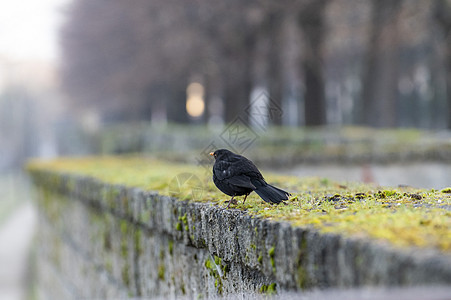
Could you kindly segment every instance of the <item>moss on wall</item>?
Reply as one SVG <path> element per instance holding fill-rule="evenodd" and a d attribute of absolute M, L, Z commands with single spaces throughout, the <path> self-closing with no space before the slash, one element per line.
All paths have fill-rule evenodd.
<path fill-rule="evenodd" d="M 300 178 L 284 176 L 266 175 L 267 181 L 293 193 L 286 205 L 270 205 L 264 202 L 253 192 L 244 205 L 240 199 L 234 208 L 246 211 L 252 216 L 270 219 L 287 221 L 294 225 L 314 228 L 324 233 L 338 233 L 347 236 L 369 237 L 386 241 L 396 246 L 411 246 L 435 248 L 445 252 L 451 252 L 451 213 L 448 209 L 451 205 L 451 195 L 448 188 L 440 191 L 416 189 L 408 187 L 387 189 L 382 187 L 352 183 L 342 184 L 318 178 Z M 41 171 L 89 176 L 108 183 L 142 188 L 146 190 L 155 190 L 163 194 L 171 194 L 183 200 L 212 203 L 224 206 L 229 197 L 218 191 L 210 179 L 211 175 L 210 171 L 198 166 L 165 162 L 148 157 L 128 156 L 126 157 L 105 157 L 65 158 L 49 161 L 33 161 L 28 164 L 28 170 L 36 174 Z M 188 231 L 187 215 L 183 214 L 179 219 L 175 229 Z M 179 174 L 192 174 L 189 178 L 173 187 L 173 183 Z M 57 176 L 52 176 L 51 184 L 57 185 L 59 181 Z M 113 203 L 117 195 L 109 195 L 108 199 Z"/>
<path fill-rule="evenodd" d="M 190 297 L 207 296 L 243 292 L 273 293 L 317 287 L 347 287 L 360 285 L 447 284 L 451 281 L 450 238 L 450 187 L 439 191 L 408 188 L 387 188 L 352 183 L 342 184 L 319 178 L 298 178 L 265 174 L 267 181 L 294 193 L 284 205 L 269 205 L 253 193 L 243 206 L 241 199 L 229 209 L 225 209 L 229 197 L 218 191 L 211 181 L 211 170 L 196 166 L 164 162 L 150 157 L 127 156 L 118 157 L 65 158 L 49 161 L 32 161 L 28 167 L 37 188 L 36 197 L 40 215 L 44 221 L 40 226 L 41 248 L 58 277 L 68 278 L 80 297 L 121 298 L 128 296 L 183 295 Z"/>

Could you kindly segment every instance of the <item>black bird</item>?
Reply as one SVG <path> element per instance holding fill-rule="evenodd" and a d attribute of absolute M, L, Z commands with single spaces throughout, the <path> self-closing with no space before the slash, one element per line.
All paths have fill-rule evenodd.
<path fill-rule="evenodd" d="M 284 200 L 288 200 L 289 193 L 267 183 L 260 172 L 254 164 L 254 163 L 243 156 L 235 154 L 228 150 L 224 149 L 220 149 L 210 153 L 215 159 L 215 163 L 213 167 L 213 181 L 218 189 L 227 195 L 232 196 L 227 207 L 228 208 L 234 199 L 235 196 L 245 195 L 243 204 L 250 193 L 254 191 L 265 201 L 272 204 L 278 204 Z"/>

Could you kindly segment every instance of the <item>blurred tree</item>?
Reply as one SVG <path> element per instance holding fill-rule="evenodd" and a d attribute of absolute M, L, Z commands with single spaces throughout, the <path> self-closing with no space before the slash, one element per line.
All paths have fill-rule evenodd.
<path fill-rule="evenodd" d="M 118 115 L 120 111 L 121 95 L 116 88 L 117 84 L 121 84 L 120 77 L 130 68 L 128 60 L 132 58 L 131 47 L 134 35 L 129 32 L 130 28 L 122 25 L 128 23 L 126 12 L 119 13 L 120 1 L 81 1 L 74 1 L 70 11 L 68 23 L 62 30 L 62 62 L 63 86 L 70 96 L 72 107 L 78 110 L 88 109 L 103 111 L 107 115 Z M 123 72 L 117 72 L 120 67 L 124 68 Z M 130 103 L 130 111 L 133 107 L 135 103 Z"/>
<path fill-rule="evenodd" d="M 437 22 L 440 26 L 443 32 L 444 36 L 445 50 L 444 52 L 446 68 L 447 104 L 447 125 L 448 129 L 451 129 L 451 1 L 447 0 L 437 0 L 435 8 L 435 15 Z"/>
<path fill-rule="evenodd" d="M 128 120 L 150 119 L 152 110 L 158 110 L 169 115 L 170 120 L 183 122 L 187 121 L 185 107 L 187 78 L 192 69 L 192 61 L 196 62 L 202 53 L 197 37 L 189 25 L 189 20 L 185 15 L 184 6 L 179 6 L 179 1 L 135 1 L 133 6 L 118 0 L 92 3 L 86 0 L 79 0 L 74 2 L 69 14 L 70 18 L 62 31 L 63 63 L 63 83 L 74 107 L 96 109 L 103 112 L 103 119 Z"/>
<path fill-rule="evenodd" d="M 309 0 L 302 5 L 298 16 L 299 23 L 303 34 L 303 40 L 304 46 L 302 50 L 302 68 L 304 76 L 305 122 L 307 126 L 326 125 L 326 107 L 325 88 L 323 70 L 323 59 L 324 25 L 324 16 L 325 10 L 328 0 Z"/>
<path fill-rule="evenodd" d="M 187 85 L 194 80 L 205 84 L 206 115 L 198 121 L 208 121 L 210 112 L 218 121 L 220 114 L 227 123 L 239 116 L 247 124 L 249 102 L 252 89 L 258 86 L 268 89 L 272 106 L 289 110 L 290 122 L 308 125 L 343 124 L 359 123 L 372 126 L 427 126 L 433 123 L 419 118 L 422 112 L 444 111 L 430 106 L 442 107 L 443 97 L 438 93 L 431 97 L 434 81 L 440 82 L 443 70 L 439 63 L 431 63 L 438 54 L 431 51 L 428 22 L 431 17 L 429 2 L 420 0 L 323 0 L 281 1 L 261 0 L 214 2 L 203 0 L 190 1 L 174 0 L 138 0 L 128 3 L 118 0 L 75 0 L 68 12 L 69 17 L 61 34 L 63 84 L 74 110 L 97 112 L 101 119 L 114 121 L 139 120 L 189 122 L 185 107 Z M 437 0 L 437 12 L 434 16 L 449 37 L 449 1 Z M 274 114 L 272 122 L 277 125 L 282 124 L 282 117 Z M 304 118 L 296 116 L 296 102 Z"/>
<path fill-rule="evenodd" d="M 198 0 L 199 17 L 196 23 L 197 27 L 197 31 L 207 39 L 205 45 L 209 47 L 210 59 L 210 63 L 216 64 L 218 69 L 221 70 L 219 76 L 212 76 L 211 80 L 220 80 L 221 84 L 211 83 L 212 86 L 222 86 L 222 96 L 224 104 L 224 118 L 226 122 L 230 122 L 240 117 L 243 122 L 248 123 L 248 116 L 245 112 L 250 103 L 249 101 L 253 83 L 252 80 L 252 69 L 259 27 L 262 21 L 263 13 L 262 8 L 258 5 L 258 1 L 242 1 L 236 0 L 224 2 L 213 2 L 205 0 Z"/>
<path fill-rule="evenodd" d="M 282 109 L 284 96 L 285 84 L 284 76 L 285 77 L 283 68 L 284 64 L 284 50 L 287 43 L 284 36 L 285 31 L 284 22 L 287 17 L 288 11 L 286 10 L 294 5 L 288 1 L 262 1 L 265 12 L 260 35 L 267 38 L 268 42 L 268 47 L 266 63 L 266 79 L 270 100 L 268 110 L 276 112 Z M 271 115 L 271 120 L 274 125 L 282 125 L 282 114 L 275 113 Z"/>
<path fill-rule="evenodd" d="M 399 51 L 398 18 L 402 1 L 400 0 L 372 0 L 372 7 L 371 24 L 368 43 L 363 77 L 362 112 L 360 112 L 360 120 L 362 124 L 378 127 L 393 127 L 397 125 L 397 108 L 398 88 L 399 66 Z"/>

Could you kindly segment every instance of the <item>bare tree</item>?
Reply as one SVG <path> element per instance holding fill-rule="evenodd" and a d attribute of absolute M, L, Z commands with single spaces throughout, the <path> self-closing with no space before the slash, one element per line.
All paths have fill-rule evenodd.
<path fill-rule="evenodd" d="M 216 64 L 217 68 L 221 70 L 219 79 L 221 80 L 222 91 L 222 97 L 224 101 L 224 118 L 227 123 L 240 116 L 243 122 L 248 123 L 247 114 L 244 113 L 249 104 L 249 100 L 252 87 L 252 71 L 253 61 L 259 27 L 262 19 L 262 10 L 257 1 L 242 1 L 236 0 L 218 3 L 212 3 L 211 1 L 201 0 L 199 3 L 199 18 L 197 24 L 197 30 L 207 39 L 206 44 L 210 47 L 210 61 Z"/>
<path fill-rule="evenodd" d="M 305 118 L 306 126 L 314 126 L 326 124 L 326 109 L 325 88 L 323 70 L 323 63 L 322 48 L 324 40 L 324 16 L 325 8 L 327 4 L 328 0 L 311 0 L 306 2 L 300 9 L 298 17 L 299 22 L 303 35 L 304 48 L 303 46 L 301 67 L 304 75 L 304 80 Z"/>
<path fill-rule="evenodd" d="M 394 127 L 397 123 L 397 109 L 398 87 L 399 68 L 398 19 L 402 1 L 400 0 L 372 0 L 372 11 L 371 24 L 364 71 L 362 102 L 361 123 L 377 127 Z"/>
<path fill-rule="evenodd" d="M 257 83 L 267 85 L 273 106 L 284 107 L 284 93 L 298 100 L 308 126 L 327 124 L 326 111 L 336 111 L 329 121 L 352 123 L 352 115 L 357 115 L 361 124 L 380 127 L 412 123 L 407 115 L 412 111 L 421 111 L 431 93 L 405 93 L 399 98 L 399 83 L 416 72 L 417 66 L 410 66 L 411 53 L 427 52 L 431 56 L 435 55 L 425 46 L 428 40 L 417 36 L 424 36 L 428 28 L 425 24 L 412 26 L 416 8 L 427 10 L 431 8 L 420 0 L 371 0 L 355 5 L 353 0 L 324 0 L 280 1 L 262 0 L 213 2 L 205 0 L 188 1 L 176 0 L 138 0 L 128 3 L 118 0 L 76 0 L 68 12 L 68 21 L 62 30 L 63 82 L 74 109 L 97 111 L 104 120 L 149 120 L 162 115 L 170 121 L 189 122 L 185 107 L 187 85 L 197 77 L 205 85 L 207 114 L 211 95 L 220 96 L 223 101 L 223 117 L 227 123 L 240 116 L 244 122 L 248 122 L 246 113 L 252 88 Z M 433 16 L 445 33 L 447 49 L 451 48 L 450 43 L 449 0 L 436 0 L 437 13 Z M 282 125 L 280 115 L 273 115 L 273 124 Z M 430 72 L 439 78 L 444 76 L 431 65 Z M 431 14 L 423 13 L 420 23 L 426 23 Z M 448 71 L 451 68 L 451 51 L 447 50 Z M 423 60 L 418 65 L 424 66 L 428 63 Z M 299 96 L 298 90 L 302 90 L 303 97 Z M 356 100 L 361 93 L 363 99 Z M 209 120 L 206 116 L 199 121 Z M 408 84 L 414 81 L 408 78 Z"/>
<path fill-rule="evenodd" d="M 286 12 L 283 4 L 271 1 L 272 5 L 269 7 L 265 16 L 265 22 L 263 28 L 268 36 L 269 40 L 269 47 L 267 63 L 268 65 L 267 69 L 268 87 L 269 94 L 271 99 L 270 106 L 277 106 L 268 108 L 275 111 L 283 107 L 284 90 L 285 86 L 283 67 L 283 51 L 286 44 L 284 37 L 284 21 Z M 274 125 L 282 125 L 282 115 L 277 113 L 272 116 L 272 121 Z"/>
<path fill-rule="evenodd" d="M 103 110 L 105 118 L 124 120 L 150 119 L 152 109 L 167 112 L 174 121 L 186 122 L 185 108 L 185 90 L 189 73 L 202 54 L 201 43 L 190 26 L 189 19 L 186 15 L 188 6 L 180 5 L 180 1 L 136 1 L 131 5 L 119 0 L 114 0 L 109 3 L 80 0 L 73 3 L 68 22 L 62 32 L 63 60 L 63 83 L 72 100 L 73 107 L 86 107 Z"/>
<path fill-rule="evenodd" d="M 437 22 L 440 26 L 442 30 L 444 35 L 445 51 L 446 72 L 447 100 L 447 118 L 448 122 L 447 125 L 448 129 L 451 129 L 451 1 L 447 0 L 436 0 L 435 15 Z"/>

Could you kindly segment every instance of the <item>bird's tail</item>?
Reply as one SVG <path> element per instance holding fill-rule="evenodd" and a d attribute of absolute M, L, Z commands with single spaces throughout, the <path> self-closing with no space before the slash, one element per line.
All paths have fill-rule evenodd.
<path fill-rule="evenodd" d="M 282 201 L 284 200 L 288 200 L 289 193 L 283 190 L 269 184 L 268 184 L 264 186 L 263 185 L 259 186 L 258 185 L 256 190 L 254 191 L 265 201 L 269 203 L 273 203 L 278 204 Z"/>

